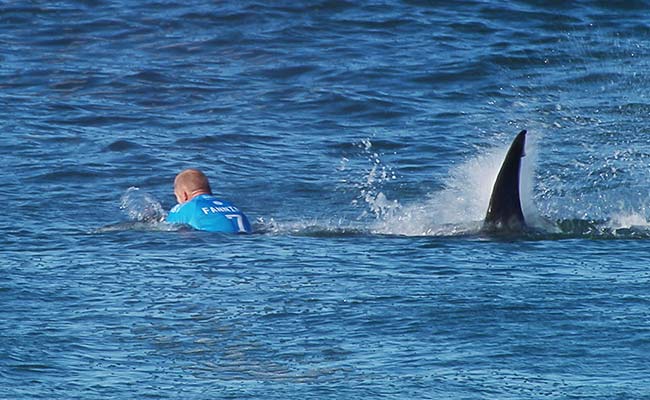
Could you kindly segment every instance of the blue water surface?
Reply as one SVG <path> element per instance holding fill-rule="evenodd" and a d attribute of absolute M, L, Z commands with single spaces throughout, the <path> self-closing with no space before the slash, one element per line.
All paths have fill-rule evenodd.
<path fill-rule="evenodd" d="M 72 2 L 0 2 L 0 190 L 5 206 L 0 216 L 0 399 L 258 398 L 271 399 L 637 399 L 650 398 L 650 272 L 650 136 L 649 114 L 650 2 L 422 1 L 206 2 L 77 0 Z M 187 167 L 199 167 L 210 177 L 214 192 L 236 203 L 254 222 L 255 234 L 236 236 L 179 229 L 159 222 L 174 204 L 173 177 Z M 524 211 L 536 231 L 519 235 L 491 236 L 479 232 L 493 181 L 508 143 L 521 128 L 530 130 L 522 182 Z"/>

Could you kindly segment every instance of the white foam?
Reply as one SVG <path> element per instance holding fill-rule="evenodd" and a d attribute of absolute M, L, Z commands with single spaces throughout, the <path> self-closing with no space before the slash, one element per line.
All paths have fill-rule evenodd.
<path fill-rule="evenodd" d="M 266 219 L 260 216 L 255 222 L 254 227 L 254 232 L 276 235 L 284 235 L 288 234 L 293 235 L 320 236 L 336 236 L 344 234 L 357 234 L 365 231 L 361 227 L 355 226 L 343 218 L 322 220 L 320 219 L 307 219 L 295 220 L 277 221 L 273 218 Z"/>
<path fill-rule="evenodd" d="M 607 224 L 609 229 L 610 228 L 615 230 L 620 229 L 629 229 L 634 228 L 647 230 L 650 229 L 650 221 L 647 220 L 645 215 L 638 212 L 630 211 L 628 212 L 620 212 L 613 214 Z"/>

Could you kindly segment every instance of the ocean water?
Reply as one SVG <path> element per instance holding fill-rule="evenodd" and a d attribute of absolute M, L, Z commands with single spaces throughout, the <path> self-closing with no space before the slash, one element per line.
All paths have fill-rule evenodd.
<path fill-rule="evenodd" d="M 81 0 L 52 2 L 0 1 L 0 192 L 6 205 L 0 216 L 0 399 L 247 399 L 650 399 L 650 98 L 650 3 L 643 1 L 380 1 L 238 2 Z M 160 222 L 175 202 L 171 186 L 176 173 L 188 166 L 204 169 L 216 193 L 235 202 L 254 221 L 255 235 L 231 236 L 180 229 Z M 490 236 L 480 232 L 492 185 L 509 142 L 521 128 L 529 130 L 522 184 L 524 212 L 535 230 L 526 234 Z"/>

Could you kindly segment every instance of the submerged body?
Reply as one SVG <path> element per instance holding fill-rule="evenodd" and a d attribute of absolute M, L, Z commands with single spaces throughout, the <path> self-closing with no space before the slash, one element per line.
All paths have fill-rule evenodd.
<path fill-rule="evenodd" d="M 210 194 L 202 194 L 182 204 L 178 204 L 171 209 L 166 220 L 169 223 L 189 225 L 195 229 L 213 232 L 240 233 L 251 233 L 252 229 L 247 217 L 235 206 L 229 202 L 218 198 Z"/>

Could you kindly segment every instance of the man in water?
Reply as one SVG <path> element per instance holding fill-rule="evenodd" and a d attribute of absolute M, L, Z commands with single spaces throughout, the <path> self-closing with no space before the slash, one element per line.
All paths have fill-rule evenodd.
<path fill-rule="evenodd" d="M 229 202 L 218 198 L 213 195 L 207 178 L 199 169 L 186 169 L 177 175 L 174 182 L 174 191 L 178 204 L 170 210 L 166 222 L 174 224 L 186 224 L 198 230 L 217 232 L 240 233 L 251 233 L 252 229 L 247 218 L 239 209 Z"/>

